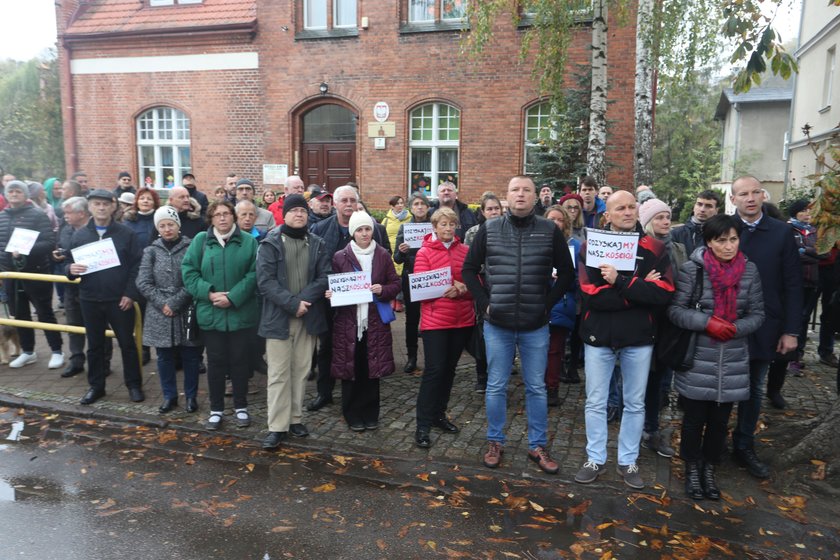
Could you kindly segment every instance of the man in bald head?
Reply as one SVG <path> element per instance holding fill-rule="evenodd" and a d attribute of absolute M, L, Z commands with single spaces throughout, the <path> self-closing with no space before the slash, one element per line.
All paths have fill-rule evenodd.
<path fill-rule="evenodd" d="M 199 202 L 189 196 L 189 191 L 184 186 L 177 186 L 170 189 L 169 193 L 168 204 L 177 210 L 181 224 L 181 234 L 193 239 L 199 233 L 207 229 L 207 225 L 205 221 L 201 216 L 201 207 Z"/>
<path fill-rule="evenodd" d="M 638 489 L 644 487 L 637 462 L 644 421 L 644 401 L 656 330 L 654 309 L 669 304 L 674 291 L 670 260 L 663 242 L 645 234 L 637 222 L 638 210 L 635 196 L 621 189 L 608 197 L 604 217 L 607 231 L 639 234 L 634 270 L 620 271 L 610 264 L 586 264 L 586 249 L 581 251 L 584 265 L 579 272 L 581 292 L 583 296 L 580 331 L 585 350 L 586 390 L 585 420 L 587 439 L 587 459 L 575 477 L 578 483 L 592 483 L 605 468 L 607 457 L 607 405 L 609 385 L 617 358 L 621 362 L 624 407 L 618 439 L 617 470 L 628 486 Z"/>

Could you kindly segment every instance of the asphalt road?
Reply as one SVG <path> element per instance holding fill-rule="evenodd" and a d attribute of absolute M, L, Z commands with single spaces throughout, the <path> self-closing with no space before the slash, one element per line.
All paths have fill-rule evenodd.
<path fill-rule="evenodd" d="M 340 454 L 289 446 L 278 453 L 262 452 L 254 442 L 172 429 L 163 429 L 0 408 L 0 441 L 0 558 L 55 560 L 134 558 L 152 559 L 409 558 L 660 558 L 666 555 L 689 558 L 788 558 L 799 552 L 803 558 L 830 558 L 840 547 L 838 535 L 825 527 L 791 528 L 791 523 L 728 506 L 714 513 L 707 503 L 698 511 L 691 502 L 662 494 L 621 492 L 610 486 L 572 486 L 526 477 L 506 478 L 487 471 L 443 464 Z"/>

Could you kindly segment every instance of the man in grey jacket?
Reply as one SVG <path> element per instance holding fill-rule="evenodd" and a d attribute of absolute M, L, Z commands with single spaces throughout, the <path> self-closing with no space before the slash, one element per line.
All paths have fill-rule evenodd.
<path fill-rule="evenodd" d="M 261 244 L 257 259 L 257 285 L 262 298 L 262 318 L 258 334 L 265 338 L 268 367 L 268 434 L 262 445 L 264 449 L 275 449 L 284 441 L 289 433 L 296 437 L 307 437 L 308 431 L 302 421 L 302 409 L 305 385 L 318 335 L 327 331 L 326 307 L 317 303 L 324 298 L 328 285 L 327 276 L 331 271 L 331 258 L 322 239 L 307 232 L 308 208 L 304 197 L 297 193 L 285 197 L 283 210 L 285 223 L 279 228 L 273 229 Z"/>

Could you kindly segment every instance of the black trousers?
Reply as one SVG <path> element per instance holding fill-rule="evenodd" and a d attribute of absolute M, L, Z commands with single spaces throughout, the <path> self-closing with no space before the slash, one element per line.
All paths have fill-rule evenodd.
<path fill-rule="evenodd" d="M 126 311 L 120 310 L 118 301 L 99 302 L 80 300 L 81 309 L 86 329 L 88 348 L 87 354 L 88 364 L 88 381 L 91 388 L 104 391 L 106 374 L 106 347 L 111 345 L 105 334 L 109 324 L 115 333 L 121 352 L 125 385 L 130 388 L 141 388 L 142 380 L 138 354 L 133 335 L 135 315 L 133 306 Z"/>
<path fill-rule="evenodd" d="M 76 326 L 84 326 L 80 304 L 78 287 L 74 285 L 68 285 L 65 289 L 65 295 L 64 299 L 66 324 Z M 69 361 L 74 366 L 83 367 L 85 362 L 85 334 L 68 334 L 70 352 Z M 105 346 L 110 347 L 110 343 Z"/>
<path fill-rule="evenodd" d="M 435 420 L 446 417 L 446 413 L 455 375 L 455 370 L 461 355 L 472 334 L 473 327 L 453 329 L 427 330 L 422 333 L 424 348 L 425 362 L 416 405 L 417 429 L 430 429 Z"/>
<path fill-rule="evenodd" d="M 785 383 L 787 368 L 790 362 L 788 360 L 780 359 L 776 359 L 771 362 L 768 370 L 767 379 L 767 394 L 780 393 Z"/>
<path fill-rule="evenodd" d="M 353 381 L 342 380 L 342 412 L 344 417 L 349 424 L 370 423 L 378 421 L 380 409 L 380 379 L 369 379 L 369 371 L 367 345 L 367 333 L 365 333 L 362 340 L 357 342 L 355 348 L 354 369 L 355 377 Z"/>
<path fill-rule="evenodd" d="M 250 346 L 251 328 L 234 331 L 216 331 L 210 330 L 202 331 L 202 339 L 207 351 L 207 379 L 211 410 L 218 412 L 224 411 L 225 384 L 226 377 L 230 377 L 233 389 L 233 401 L 235 409 L 247 408 L 247 401 L 248 381 L 251 374 Z"/>
<path fill-rule="evenodd" d="M 316 385 L 318 395 L 331 398 L 335 384 L 335 380 L 331 375 L 331 367 L 333 350 L 332 337 L 333 333 L 332 310 L 328 310 L 328 330 L 321 334 L 318 338 L 317 362 L 318 368 L 318 373 Z"/>
<path fill-rule="evenodd" d="M 35 308 L 39 322 L 50 323 L 57 323 L 52 307 L 53 284 L 48 282 L 13 280 L 4 280 L 5 288 L 7 294 L 10 314 L 19 320 L 31 321 L 30 302 Z M 35 344 L 34 330 L 30 328 L 17 327 L 22 352 L 33 353 Z M 62 348 L 62 341 L 61 334 L 57 331 L 45 331 L 45 335 L 52 352 L 60 352 Z"/>
<path fill-rule="evenodd" d="M 421 308 L 421 302 L 412 302 L 410 298 L 410 293 L 408 276 L 404 275 L 402 279 L 404 299 L 404 304 L 406 320 L 405 331 L 405 340 L 408 357 L 417 357 L 418 343 L 419 327 Z"/>
<path fill-rule="evenodd" d="M 711 401 L 699 401 L 680 396 L 680 403 L 684 413 L 681 434 L 680 457 L 687 462 L 695 462 L 704 461 L 708 463 L 717 465 L 725 448 L 728 420 L 734 403 L 718 403 Z"/>

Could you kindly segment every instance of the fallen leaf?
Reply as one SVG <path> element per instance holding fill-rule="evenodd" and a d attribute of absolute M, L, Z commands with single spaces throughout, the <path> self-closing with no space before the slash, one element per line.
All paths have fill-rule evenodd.
<path fill-rule="evenodd" d="M 342 466 L 346 466 L 346 465 L 350 460 L 350 458 L 348 457 L 343 456 L 339 455 L 335 455 L 331 458 Z"/>
<path fill-rule="evenodd" d="M 544 507 L 532 501 L 529 501 L 530 506 L 536 511 L 538 512 L 542 512 L 544 511 Z"/>
<path fill-rule="evenodd" d="M 234 514 L 226 519 L 225 519 L 223 523 L 224 527 L 228 527 L 232 525 L 235 521 L 236 516 Z"/>
<path fill-rule="evenodd" d="M 60 416 L 57 414 L 52 414 L 45 417 L 45 420 L 54 420 L 58 418 Z"/>
<path fill-rule="evenodd" d="M 189 455 L 188 455 L 184 462 L 184 463 L 188 465 L 192 465 L 195 464 L 195 459 L 193 455 L 191 454 Z"/>
<path fill-rule="evenodd" d="M 579 557 L 580 556 L 584 553 L 584 547 L 577 543 L 573 543 L 569 548 L 572 553 Z"/>
<path fill-rule="evenodd" d="M 376 543 L 378 548 L 382 551 L 384 551 L 387 547 L 387 546 L 384 540 L 382 539 L 377 539 Z"/>
<path fill-rule="evenodd" d="M 249 472 L 253 472 L 255 465 L 252 463 L 248 463 L 250 464 L 246 464 L 246 468 L 248 471 Z"/>
<path fill-rule="evenodd" d="M 568 513 L 573 516 L 577 516 L 581 515 L 587 511 L 591 504 L 591 500 L 585 500 L 585 501 L 569 509 Z"/>
<path fill-rule="evenodd" d="M 321 493 L 331 492 L 337 489 L 335 484 L 331 482 L 326 483 L 311 489 L 314 491 L 312 492 Z"/>
<path fill-rule="evenodd" d="M 497 525 L 490 525 L 489 528 L 492 532 L 498 533 L 502 531 L 502 527 Z"/>
<path fill-rule="evenodd" d="M 112 507 L 117 504 L 116 503 L 112 498 L 108 498 L 104 503 L 96 507 L 96 509 L 101 510 L 107 509 Z"/>
<path fill-rule="evenodd" d="M 417 478 L 426 482 L 430 481 L 429 480 L 429 474 L 427 473 L 421 473 L 416 475 Z"/>
<path fill-rule="evenodd" d="M 291 531 L 295 529 L 295 527 L 291 526 L 277 526 L 271 529 L 272 534 L 273 533 L 279 533 Z"/>
<path fill-rule="evenodd" d="M 612 526 L 614 524 L 611 522 L 605 522 L 607 523 L 603 523 L 597 526 L 596 527 L 597 530 L 600 531 Z"/>

